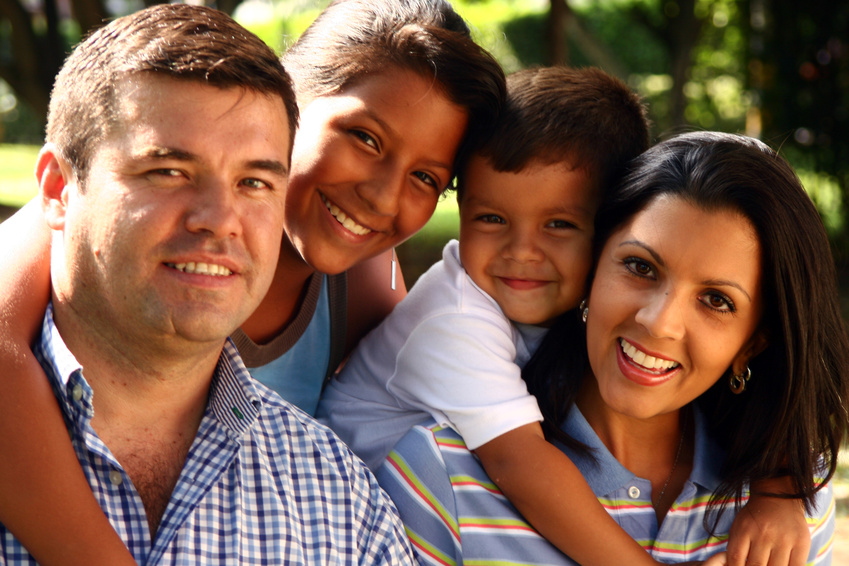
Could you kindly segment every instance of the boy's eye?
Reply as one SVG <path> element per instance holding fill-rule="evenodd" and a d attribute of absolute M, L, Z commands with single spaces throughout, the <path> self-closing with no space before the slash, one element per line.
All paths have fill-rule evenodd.
<path fill-rule="evenodd" d="M 564 220 L 556 219 L 558 220 L 553 220 L 548 223 L 547 227 L 557 229 L 575 229 L 578 227 L 574 223 Z"/>
<path fill-rule="evenodd" d="M 507 222 L 503 218 L 495 214 L 485 214 L 477 217 L 477 220 L 481 221 L 485 223 L 498 224 L 504 224 Z"/>
<path fill-rule="evenodd" d="M 643 277 L 654 277 L 654 270 L 651 264 L 638 258 L 627 258 L 623 263 L 629 271 L 638 276 Z"/>

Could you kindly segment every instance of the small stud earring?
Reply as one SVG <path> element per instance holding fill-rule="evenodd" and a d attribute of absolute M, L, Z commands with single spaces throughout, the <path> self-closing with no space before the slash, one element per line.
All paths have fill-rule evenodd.
<path fill-rule="evenodd" d="M 581 312 L 581 318 L 584 323 L 587 323 L 589 309 L 588 306 L 587 301 L 588 300 L 584 299 L 580 302 L 579 308 Z"/>

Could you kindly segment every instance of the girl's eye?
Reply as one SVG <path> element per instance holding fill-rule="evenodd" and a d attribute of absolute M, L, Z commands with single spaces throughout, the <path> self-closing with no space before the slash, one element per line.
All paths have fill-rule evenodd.
<path fill-rule="evenodd" d="M 376 149 L 379 149 L 377 142 L 372 136 L 365 132 L 361 130 L 351 130 L 351 133 L 366 144 Z"/>
<path fill-rule="evenodd" d="M 412 173 L 414 176 L 423 182 L 433 187 L 441 190 L 438 181 L 428 174 L 420 171 L 416 171 Z"/>
<path fill-rule="evenodd" d="M 725 313 L 732 313 L 736 311 L 733 301 L 723 294 L 715 292 L 709 292 L 699 297 L 700 301 L 712 310 Z"/>
<path fill-rule="evenodd" d="M 628 258 L 623 262 L 628 270 L 637 276 L 649 278 L 654 277 L 654 270 L 651 264 L 638 258 Z"/>
<path fill-rule="evenodd" d="M 557 229 L 575 229 L 578 227 L 573 223 L 565 220 L 561 220 L 553 220 L 548 223 L 546 227 Z"/>
<path fill-rule="evenodd" d="M 485 214 L 477 217 L 477 221 L 478 220 L 485 223 L 494 224 L 504 224 L 507 222 L 503 218 L 495 214 Z"/>

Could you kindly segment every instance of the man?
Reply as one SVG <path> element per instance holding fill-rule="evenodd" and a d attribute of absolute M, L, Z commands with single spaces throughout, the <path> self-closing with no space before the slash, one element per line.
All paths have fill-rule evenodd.
<path fill-rule="evenodd" d="M 139 564 L 255 564 L 412 563 L 412 553 L 391 505 L 363 465 L 332 434 L 250 378 L 228 336 L 258 306 L 273 277 L 282 236 L 283 204 L 297 112 L 289 79 L 272 50 L 221 12 L 189 5 L 160 5 L 111 22 L 74 50 L 56 80 L 48 118 L 47 139 L 36 166 L 47 224 L 54 230 L 51 264 L 52 298 L 35 351 L 54 388 L 80 462 L 99 504 Z M 34 563 L 25 548 L 0 525 L 0 562 Z"/>

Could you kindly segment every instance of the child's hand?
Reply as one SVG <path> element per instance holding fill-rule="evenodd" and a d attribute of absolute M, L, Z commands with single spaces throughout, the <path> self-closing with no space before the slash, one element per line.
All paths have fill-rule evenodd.
<path fill-rule="evenodd" d="M 803 566 L 806 562 L 810 548 L 811 540 L 802 503 L 799 499 L 784 499 L 762 495 L 757 497 L 753 495 L 746 506 L 737 515 L 730 530 L 726 562 L 727 566 Z"/>

